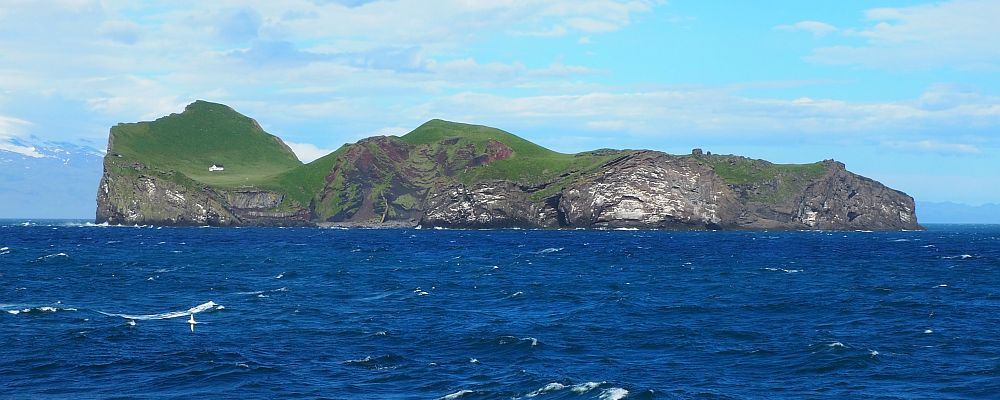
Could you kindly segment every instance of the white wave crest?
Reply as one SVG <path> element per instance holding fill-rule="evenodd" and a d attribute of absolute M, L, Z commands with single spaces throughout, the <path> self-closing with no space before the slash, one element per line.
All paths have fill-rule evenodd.
<path fill-rule="evenodd" d="M 470 390 L 461 390 L 454 393 L 449 394 L 439 398 L 438 400 L 452 400 L 457 399 L 465 395 L 466 394 L 472 393 L 472 391 Z"/>
<path fill-rule="evenodd" d="M 47 306 L 5 305 L 0 305 L 0 309 L 12 315 L 36 313 L 54 313 L 60 311 L 77 311 L 77 308 L 63 308 L 51 306 Z"/>
<path fill-rule="evenodd" d="M 559 248 L 547 248 L 539 251 L 538 254 L 544 254 L 558 252 L 563 250 L 565 249 L 561 247 Z"/>
<path fill-rule="evenodd" d="M 571 387 L 571 391 L 575 393 L 585 393 L 597 388 L 607 382 L 585 382 L 587 383 L 578 384 Z"/>
<path fill-rule="evenodd" d="M 802 272 L 802 270 L 800 269 L 790 269 L 778 268 L 766 267 L 768 268 L 764 268 L 764 270 L 771 271 L 779 271 L 787 273 L 795 273 Z"/>
<path fill-rule="evenodd" d="M 603 391 L 599 397 L 602 400 L 619 400 L 623 399 L 628 396 L 629 393 L 628 390 L 621 388 L 610 388 Z"/>
<path fill-rule="evenodd" d="M 278 289 L 264 290 L 255 291 L 239 292 L 235 292 L 235 294 L 242 295 L 255 295 L 259 296 L 267 294 L 265 293 L 285 292 L 289 291 L 287 287 L 276 288 Z"/>
<path fill-rule="evenodd" d="M 566 388 L 566 386 L 560 383 L 554 382 L 546 385 L 538 389 L 527 394 L 525 397 L 532 398 L 545 393 L 550 392 L 558 391 Z"/>
<path fill-rule="evenodd" d="M 69 258 L 69 255 L 65 253 L 61 252 L 59 253 L 51 254 L 40 257 L 37 258 L 36 261 L 43 261 L 51 259 L 63 257 L 64 258 Z"/>
<path fill-rule="evenodd" d="M 154 314 L 138 315 L 109 313 L 97 311 L 103 315 L 119 317 L 132 320 L 155 320 L 168 319 L 188 316 L 210 310 L 215 309 L 221 309 L 223 307 L 212 301 L 208 301 L 208 302 L 198 305 L 187 310 L 180 311 L 176 311 Z"/>

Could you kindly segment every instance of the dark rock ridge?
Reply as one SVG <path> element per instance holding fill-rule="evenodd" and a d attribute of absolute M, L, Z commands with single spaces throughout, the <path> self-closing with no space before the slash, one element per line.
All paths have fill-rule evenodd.
<path fill-rule="evenodd" d="M 325 225 L 384 227 L 652 229 L 732 229 L 879 230 L 922 229 L 916 219 L 912 197 L 846 170 L 844 164 L 830 160 L 806 165 L 780 165 L 742 157 L 713 155 L 697 151 L 690 155 L 671 155 L 655 151 L 601 150 L 573 155 L 555 153 L 507 133 L 489 128 L 434 120 L 403 137 L 373 137 L 343 147 L 335 153 L 306 165 L 293 165 L 265 176 L 226 180 L 196 172 L 182 172 L 183 165 L 147 164 L 146 159 L 163 159 L 138 151 L 121 153 L 118 148 L 140 148 L 142 137 L 113 129 L 97 198 L 97 221 L 118 224 L 245 226 L 302 226 Z M 132 138 L 132 146 L 115 146 L 116 136 Z M 274 136 L 275 152 L 283 157 L 286 147 Z M 259 130 L 255 122 L 246 129 Z M 248 166 L 258 165 L 248 156 Z M 226 161 L 227 174 L 232 161 Z"/>

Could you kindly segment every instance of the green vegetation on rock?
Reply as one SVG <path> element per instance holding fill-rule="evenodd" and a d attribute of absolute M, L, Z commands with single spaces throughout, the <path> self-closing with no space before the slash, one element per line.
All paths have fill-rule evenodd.
<path fill-rule="evenodd" d="M 784 202 L 803 190 L 810 181 L 823 175 L 827 170 L 826 166 L 821 162 L 805 164 L 776 164 L 765 161 L 730 155 L 699 155 L 694 157 L 710 165 L 719 176 L 727 183 L 733 185 L 751 186 L 755 189 L 752 193 L 750 200 L 761 202 L 767 204 L 776 204 Z"/>
<path fill-rule="evenodd" d="M 202 101 L 196 101 L 185 108 L 181 114 L 174 114 L 148 122 L 120 124 L 112 128 L 110 152 L 121 157 L 123 162 L 134 161 L 140 162 L 147 167 L 164 172 L 180 172 L 192 180 L 216 187 L 234 187 L 255 185 L 273 176 L 303 165 L 291 150 L 278 138 L 265 132 L 256 121 L 243 115 L 224 105 Z M 224 165 L 225 171 L 211 172 L 207 169 L 214 164 Z"/>

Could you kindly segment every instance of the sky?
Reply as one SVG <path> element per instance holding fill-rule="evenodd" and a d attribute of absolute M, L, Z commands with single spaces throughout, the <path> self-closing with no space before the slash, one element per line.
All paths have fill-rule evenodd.
<path fill-rule="evenodd" d="M 907 192 L 919 201 L 950 201 L 974 205 L 1000 201 L 1000 0 L 909 1 L 525 0 L 331 0 L 235 1 L 3 0 L 0 4 L 0 149 L 31 155 L 34 142 L 70 142 L 104 149 L 109 128 L 116 123 L 149 120 L 176 112 L 197 99 L 224 103 L 257 120 L 267 131 L 284 139 L 306 162 L 348 143 L 373 135 L 400 135 L 433 118 L 496 126 L 563 153 L 605 148 L 644 148 L 684 154 L 696 147 L 722 154 L 738 154 L 783 163 L 802 163 L 834 158 L 851 170 Z"/>

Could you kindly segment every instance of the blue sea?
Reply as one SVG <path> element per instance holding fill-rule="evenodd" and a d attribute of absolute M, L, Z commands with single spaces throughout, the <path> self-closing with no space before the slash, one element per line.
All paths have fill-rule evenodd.
<path fill-rule="evenodd" d="M 0 221 L 0 398 L 190 398 L 489 399 L 997 398 L 1000 394 L 1000 225 L 935 225 L 922 232 L 777 232 L 342 230 L 336 229 L 108 227 L 69 221 L 6 221 Z"/>

